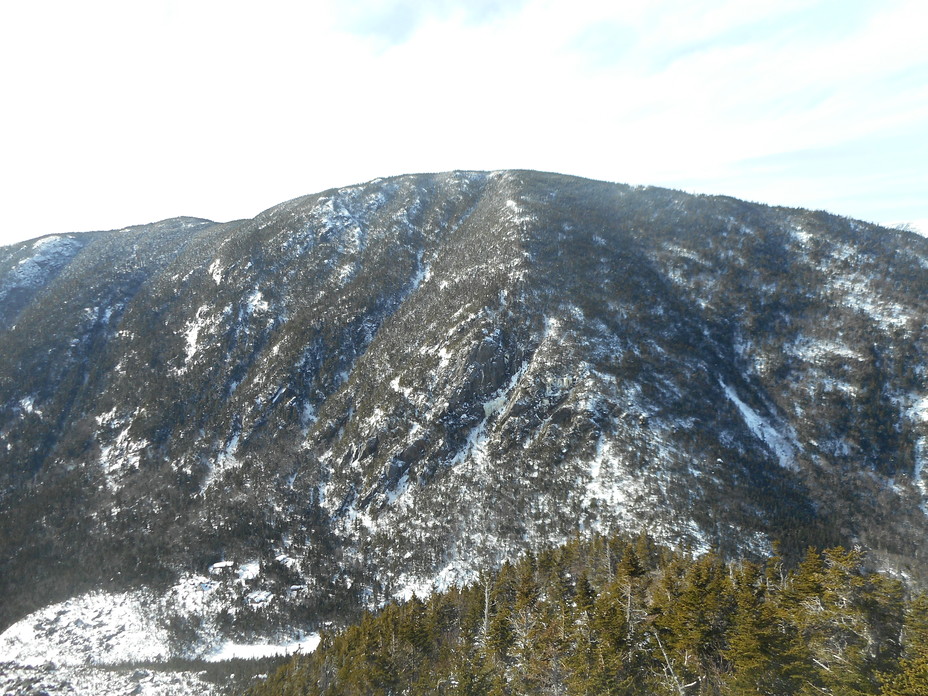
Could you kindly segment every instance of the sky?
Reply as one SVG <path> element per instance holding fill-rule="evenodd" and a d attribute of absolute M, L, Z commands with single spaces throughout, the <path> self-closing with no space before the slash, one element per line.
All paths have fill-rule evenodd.
<path fill-rule="evenodd" d="M 297 196 L 395 174 L 463 169 L 537 169 L 625 183 L 730 195 L 763 203 L 813 208 L 880 223 L 910 223 L 928 232 L 928 4 L 920 0 L 655 0 L 595 2 L 584 0 L 216 0 L 30 0 L 0 4 L 0 245 L 52 233 L 120 228 L 186 214 L 221 221 L 252 217 L 268 207 Z"/>

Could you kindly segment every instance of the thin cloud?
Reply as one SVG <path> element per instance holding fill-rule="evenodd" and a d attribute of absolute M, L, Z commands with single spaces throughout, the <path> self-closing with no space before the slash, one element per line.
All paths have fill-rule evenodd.
<path fill-rule="evenodd" d="M 342 31 L 370 38 L 382 49 L 408 42 L 428 19 L 435 18 L 446 20 L 450 18 L 466 24 L 492 22 L 506 15 L 517 11 L 525 4 L 523 0 L 390 0 L 385 2 L 381 0 L 365 0 L 358 2 L 336 4 L 336 26 Z"/>

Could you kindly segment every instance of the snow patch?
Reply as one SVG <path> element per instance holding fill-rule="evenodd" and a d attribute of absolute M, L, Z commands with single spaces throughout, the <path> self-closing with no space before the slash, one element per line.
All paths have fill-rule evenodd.
<path fill-rule="evenodd" d="M 219 575 L 231 568 L 235 564 L 231 561 L 223 561 L 212 564 L 209 568 L 207 572 L 211 575 Z"/>
<path fill-rule="evenodd" d="M 603 507 L 610 517 L 630 520 L 635 517 L 634 510 L 635 501 L 645 498 L 648 491 L 641 477 L 630 475 L 622 459 L 605 437 L 600 436 L 593 456 L 589 463 L 588 476 L 582 498 L 583 509 L 591 509 L 595 502 L 597 507 Z"/>
<path fill-rule="evenodd" d="M 245 644 L 232 642 L 223 643 L 214 653 L 204 656 L 205 661 L 217 662 L 235 659 L 256 659 L 297 654 L 307 654 L 313 652 L 319 644 L 321 638 L 319 634 L 311 634 L 306 637 L 292 642 L 282 644 L 264 643 Z"/>
<path fill-rule="evenodd" d="M 272 592 L 265 590 L 256 590 L 246 594 L 246 602 L 249 604 L 258 606 L 269 603 L 273 598 L 274 596 Z"/>
<path fill-rule="evenodd" d="M 795 227 L 790 230 L 792 235 L 800 244 L 804 246 L 808 246 L 813 237 L 813 235 L 800 227 Z"/>
<path fill-rule="evenodd" d="M 768 446 L 777 457 L 780 465 L 784 468 L 792 470 L 799 470 L 796 461 L 796 450 L 790 438 L 784 435 L 772 424 L 740 399 L 732 388 L 719 377 L 719 382 L 727 396 L 738 409 L 745 423 L 751 432 Z"/>
<path fill-rule="evenodd" d="M 209 316 L 211 305 L 205 304 L 200 307 L 197 311 L 194 318 L 186 323 L 183 331 L 183 335 L 185 340 L 185 362 L 191 361 L 200 349 L 199 339 L 201 331 L 208 329 L 213 329 L 218 326 L 219 318 L 216 316 Z M 185 367 L 178 370 L 179 373 L 183 373 L 187 369 Z"/>
<path fill-rule="evenodd" d="M 509 391 L 500 390 L 497 396 L 482 404 L 483 406 L 485 417 L 488 419 L 500 411 L 505 406 L 509 399 L 510 394 Z"/>
<path fill-rule="evenodd" d="M 928 486 L 924 479 L 924 472 L 928 458 L 928 437 L 922 436 L 916 440 L 914 451 L 914 456 L 915 460 L 913 474 L 914 481 L 923 499 L 919 508 L 928 516 Z"/>
<path fill-rule="evenodd" d="M 303 406 L 301 414 L 301 425 L 304 430 L 304 434 L 308 431 L 309 427 L 317 420 L 317 415 L 315 405 L 307 401 Z"/>
<path fill-rule="evenodd" d="M 19 404 L 23 411 L 30 414 L 42 415 L 42 411 L 35 408 L 35 398 L 32 396 L 27 396 L 20 400 Z"/>
<path fill-rule="evenodd" d="M 119 593 L 93 591 L 33 612 L 0 634 L 0 693 L 24 693 L 17 690 L 23 683 L 36 684 L 36 678 L 53 677 L 56 685 L 45 690 L 49 693 L 65 693 L 92 696 L 103 693 L 135 693 L 153 695 L 187 693 L 212 694 L 212 687 L 199 683 L 196 675 L 156 670 L 124 669 L 119 666 L 145 662 L 162 663 L 174 658 L 198 658 L 213 661 L 311 652 L 319 644 L 319 635 L 296 631 L 271 638 L 254 637 L 250 643 L 240 643 L 223 638 L 219 626 L 227 615 L 230 585 L 201 575 L 184 575 L 177 584 L 161 595 L 140 589 Z M 177 620 L 198 626 L 195 643 L 180 645 L 168 627 Z M 269 591 L 255 590 L 245 596 L 245 600 L 258 604 L 268 601 Z M 252 579 L 255 560 L 239 565 L 239 577 Z M 228 561 L 213 566 L 233 567 Z"/>
<path fill-rule="evenodd" d="M 252 580 L 256 578 L 260 575 L 260 561 L 256 559 L 242 564 L 238 567 L 238 577 L 240 581 Z"/>
<path fill-rule="evenodd" d="M 829 290 L 842 297 L 843 304 L 864 314 L 883 326 L 898 328 L 905 328 L 913 319 L 913 314 L 909 309 L 895 302 L 883 299 L 869 287 L 865 279 L 842 278 L 832 281 L 829 285 Z"/>
<path fill-rule="evenodd" d="M 450 361 L 452 357 L 452 353 L 447 350 L 443 345 L 437 349 L 437 353 L 440 361 L 436 371 L 443 372 L 446 368 Z"/>
<path fill-rule="evenodd" d="M 204 673 L 152 670 L 141 668 L 125 668 L 82 666 L 31 667 L 23 665 L 4 664 L 0 672 L 0 695 L 13 696 L 43 694 L 75 696 L 98 696 L 111 694 L 149 696 L 178 696 L 182 695 L 217 696 L 227 693 L 228 689 L 203 679 Z"/>
<path fill-rule="evenodd" d="M 386 504 L 391 507 L 395 506 L 398 501 L 403 505 L 408 503 L 407 493 L 410 491 L 408 472 L 405 472 L 401 477 L 394 488 L 386 492 Z"/>
<path fill-rule="evenodd" d="M 119 433 L 112 442 L 100 448 L 99 464 L 105 473 L 107 484 L 112 491 L 117 487 L 116 477 L 119 473 L 139 467 L 142 452 L 150 445 L 146 439 L 134 440 L 129 433 L 132 423 L 132 419 L 127 419 Z"/>
<path fill-rule="evenodd" d="M 399 589 L 394 591 L 393 598 L 402 601 L 408 601 L 415 597 L 423 599 L 436 592 L 444 592 L 454 586 L 462 587 L 478 579 L 478 575 L 468 562 L 456 559 L 449 563 L 432 576 L 422 576 L 402 575 L 397 579 Z"/>
<path fill-rule="evenodd" d="M 253 314 L 261 312 L 265 312 L 269 310 L 269 304 L 263 299 L 263 295 L 259 290 L 253 290 L 246 299 L 246 306 L 249 314 Z"/>
<path fill-rule="evenodd" d="M 485 468 L 488 463 L 486 459 L 486 449 L 489 439 L 486 431 L 489 423 L 508 403 L 514 390 L 527 371 L 530 363 L 526 362 L 513 374 L 508 383 L 499 389 L 483 406 L 485 415 L 481 422 L 472 429 L 465 444 L 449 464 L 454 467 L 469 458 L 476 467 Z"/>
<path fill-rule="evenodd" d="M 923 396 L 917 400 L 908 413 L 911 419 L 921 426 L 922 434 L 916 439 L 914 451 L 914 463 L 913 476 L 914 482 L 922 497 L 921 510 L 928 516 L 928 485 L 924 478 L 925 469 L 928 465 L 928 426 L 928 396 Z"/>
<path fill-rule="evenodd" d="M 169 657 L 169 634 L 154 620 L 150 607 L 153 598 L 142 592 L 118 593 L 93 592 L 47 607 L 31 614 L 0 634 L 0 661 L 8 661 L 28 666 L 59 665 L 111 664 L 147 661 L 162 661 Z"/>
<path fill-rule="evenodd" d="M 50 275 L 57 269 L 63 266 L 80 248 L 80 243 L 70 236 L 63 236 L 53 235 L 36 240 L 31 247 L 32 255 L 19 261 L 7 274 L 4 282 L 0 287 L 0 302 L 6 297 L 10 291 L 20 288 L 37 288 L 46 283 Z"/>
<path fill-rule="evenodd" d="M 432 274 L 430 264 L 423 264 L 423 253 L 421 249 L 417 253 L 417 271 L 415 276 L 411 280 L 411 286 L 407 294 L 413 294 L 422 285 L 430 280 Z"/>
<path fill-rule="evenodd" d="M 506 210 L 511 213 L 511 220 L 516 223 L 519 224 L 530 221 L 533 219 L 530 215 L 525 215 L 522 207 L 515 201 L 510 199 L 506 201 Z"/>
<path fill-rule="evenodd" d="M 216 285 L 220 285 L 222 280 L 223 275 L 223 271 L 221 267 L 220 261 L 217 257 L 209 266 L 208 271 L 214 281 Z"/>
<path fill-rule="evenodd" d="M 860 354 L 845 344 L 834 340 L 815 339 L 800 335 L 790 344 L 784 347 L 788 353 L 810 363 L 820 363 L 824 360 L 836 357 L 846 360 L 858 360 L 862 359 Z"/>
<path fill-rule="evenodd" d="M 414 395 L 413 390 L 407 387 L 403 387 L 400 383 L 400 379 L 397 375 L 390 383 L 391 388 L 395 391 L 403 395 L 408 401 L 413 401 Z"/>
<path fill-rule="evenodd" d="M 241 435 L 240 431 L 234 431 L 222 451 L 219 452 L 204 479 L 201 490 L 206 490 L 211 486 L 217 475 L 221 474 L 225 470 L 238 467 L 240 463 L 235 456 L 240 440 Z"/>

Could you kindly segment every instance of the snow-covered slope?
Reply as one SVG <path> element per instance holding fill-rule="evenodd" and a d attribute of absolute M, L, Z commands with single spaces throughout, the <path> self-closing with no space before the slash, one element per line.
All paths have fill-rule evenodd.
<path fill-rule="evenodd" d="M 207 680 L 197 673 L 174 670 L 165 671 L 143 667 L 129 667 L 124 669 L 89 666 L 71 666 L 45 665 L 34 667 L 18 664 L 0 662 L 0 692 L 9 696 L 54 696 L 58 695 L 79 696 L 123 695 L 130 696 L 180 696 L 186 694 L 201 696 L 217 696 L 226 693 L 224 686 Z"/>
<path fill-rule="evenodd" d="M 270 657 L 314 650 L 319 641 L 318 634 L 302 634 L 296 631 L 260 636 L 257 642 L 238 642 L 228 638 L 227 612 L 231 595 L 242 592 L 258 573 L 256 562 L 240 566 L 234 574 L 230 565 L 217 564 L 209 576 L 187 575 L 165 592 L 159 594 L 146 587 L 124 592 L 92 591 L 46 607 L 28 615 L 0 634 L 0 691 L 5 694 L 71 693 L 88 695 L 130 693 L 157 695 L 185 693 L 223 693 L 215 684 L 205 680 L 194 671 L 150 668 L 179 660 L 200 660 L 209 662 Z M 258 604 L 266 600 L 267 591 L 251 591 L 246 594 L 247 601 Z"/>
<path fill-rule="evenodd" d="M 228 608 L 228 597 L 233 590 L 227 584 L 202 576 L 185 576 L 165 593 L 158 595 L 148 589 L 114 593 L 96 590 L 47 607 L 29 615 L 0 634 L 0 659 L 34 667 L 50 664 L 72 666 L 89 664 L 108 665 L 165 661 L 175 658 L 215 660 L 262 657 L 312 649 L 318 641 L 317 635 L 277 634 L 275 642 L 243 643 L 227 640 L 219 626 Z M 177 624 L 196 625 L 195 641 L 177 641 Z M 259 605 L 269 593 L 255 590 L 247 594 L 247 601 Z"/>

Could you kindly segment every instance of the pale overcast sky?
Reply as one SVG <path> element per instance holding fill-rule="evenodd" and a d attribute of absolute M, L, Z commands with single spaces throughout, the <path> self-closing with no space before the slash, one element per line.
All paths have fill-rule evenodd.
<path fill-rule="evenodd" d="M 252 216 L 294 196 L 396 174 L 457 169 L 530 168 L 635 184 L 649 184 L 817 209 L 884 223 L 913 222 L 928 228 L 928 4 L 921 0 L 692 0 L 588 2 L 584 0 L 344 0 L 247 2 L 236 0 L 33 0 L 1 3 L 0 13 L 0 138 L 1 244 L 51 233 L 115 228 L 183 215 L 225 220 Z"/>

